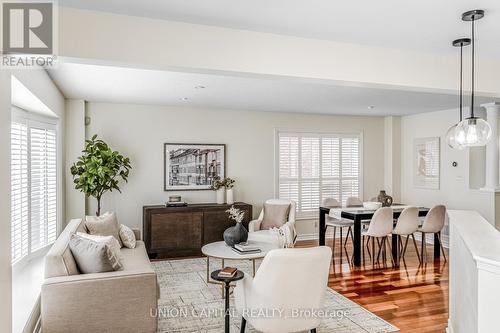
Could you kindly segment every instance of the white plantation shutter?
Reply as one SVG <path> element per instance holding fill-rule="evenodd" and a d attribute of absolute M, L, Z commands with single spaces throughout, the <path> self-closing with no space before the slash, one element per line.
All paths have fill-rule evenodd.
<path fill-rule="evenodd" d="M 55 240 L 56 234 L 56 220 L 57 214 L 56 189 L 56 136 L 55 131 L 39 128 L 30 128 L 31 173 L 31 247 L 33 251 L 51 243 Z"/>
<path fill-rule="evenodd" d="M 37 250 L 54 242 L 57 235 L 57 161 L 56 132 L 52 125 L 34 122 L 27 120 L 17 120 L 12 123 L 11 130 L 11 227 L 12 233 L 11 238 L 12 262 L 16 262 Z"/>
<path fill-rule="evenodd" d="M 322 134 L 283 132 L 278 132 L 278 162 L 278 197 L 297 201 L 298 216 L 310 216 L 315 215 L 322 199 L 328 197 L 335 198 L 344 204 L 347 198 L 351 196 L 359 197 L 361 192 L 360 175 L 360 137 L 357 133 L 352 135 L 338 134 Z"/>
<path fill-rule="evenodd" d="M 11 126 L 11 243 L 12 261 L 16 261 L 28 254 L 28 235 L 29 231 L 28 227 L 29 215 L 28 216 L 29 202 L 28 173 L 28 133 L 26 124 L 12 123 Z"/>

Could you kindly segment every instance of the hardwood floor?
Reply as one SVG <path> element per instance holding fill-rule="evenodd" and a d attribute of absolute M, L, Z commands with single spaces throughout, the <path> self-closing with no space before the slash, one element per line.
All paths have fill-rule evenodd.
<path fill-rule="evenodd" d="M 405 257 L 405 261 L 401 260 L 400 267 L 395 267 L 391 265 L 389 253 L 385 266 L 383 263 L 372 265 L 369 257 L 366 253 L 365 265 L 360 268 L 353 268 L 347 261 L 345 252 L 340 256 L 339 244 L 337 239 L 334 258 L 330 269 L 329 286 L 340 293 L 396 326 L 404 333 L 445 332 L 448 318 L 448 262 L 444 262 L 442 255 L 440 260 L 433 261 L 432 254 L 433 246 L 428 244 L 427 249 L 429 254 L 428 263 L 420 266 L 415 249 L 409 245 Z M 297 243 L 297 247 L 317 246 L 317 241 L 301 241 Z M 352 245 L 348 243 L 347 252 L 352 256 Z M 332 247 L 332 238 L 326 241 L 328 246 Z M 449 254 L 445 248 L 447 259 Z"/>

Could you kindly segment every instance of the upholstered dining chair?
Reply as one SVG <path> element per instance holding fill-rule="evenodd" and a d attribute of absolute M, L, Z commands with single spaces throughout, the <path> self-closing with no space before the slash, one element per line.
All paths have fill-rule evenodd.
<path fill-rule="evenodd" d="M 440 245 L 443 256 L 445 261 L 447 261 L 443 245 L 441 240 L 440 233 L 443 228 L 445 224 L 446 216 L 446 207 L 443 205 L 436 205 L 430 209 L 425 217 L 422 225 L 417 231 L 422 233 L 421 251 L 421 255 L 422 261 L 428 262 L 427 261 L 426 237 L 425 239 L 426 234 L 436 234 L 439 240 Z"/>
<path fill-rule="evenodd" d="M 393 209 L 390 207 L 383 207 L 376 210 L 367 229 L 362 231 L 363 259 L 364 261 L 365 237 L 367 238 L 367 248 L 373 264 L 375 263 L 375 239 L 379 247 L 376 258 L 377 263 L 382 252 L 383 256 L 385 260 L 386 246 L 389 245 L 387 240 L 393 229 Z M 393 263 L 392 253 L 391 248 L 389 250 Z M 371 251 L 371 255 L 369 245 L 372 240 Z"/>
<path fill-rule="evenodd" d="M 249 234 L 249 240 L 266 242 L 276 244 L 277 247 L 285 247 L 285 246 L 277 235 L 278 234 L 271 229 L 275 228 L 281 228 L 286 230 L 291 234 L 286 236 L 291 238 L 292 243 L 294 244 L 296 239 L 295 223 L 296 209 L 296 204 L 294 200 L 278 199 L 270 199 L 264 202 L 263 208 L 258 218 L 249 222 L 248 228 Z"/>
<path fill-rule="evenodd" d="M 329 273 L 330 264 L 332 253 L 330 248 L 325 246 L 309 248 L 279 249 L 270 251 L 263 260 L 254 278 L 246 273 L 244 278 L 236 283 L 234 291 L 236 308 L 242 316 L 241 332 L 244 333 L 247 322 L 253 326 L 256 330 L 267 333 L 277 333 L 311 331 L 315 333 L 321 319 L 316 316 L 294 316 L 293 314 L 297 309 L 318 310 L 323 308 Z M 281 315 L 270 316 L 251 316 L 250 314 L 263 309 L 282 309 Z"/>
<path fill-rule="evenodd" d="M 363 205 L 363 203 L 361 199 L 357 197 L 348 197 L 346 201 L 346 207 L 362 207 Z"/>
<path fill-rule="evenodd" d="M 336 232 L 338 227 L 340 232 L 340 252 L 342 257 L 342 246 L 346 253 L 347 253 L 346 245 L 350 234 L 352 242 L 354 243 L 352 228 L 354 225 L 354 220 L 345 219 L 341 218 L 341 219 L 334 218 L 327 215 L 325 223 L 325 234 L 328 227 L 333 227 L 333 248 L 332 246 L 333 257 L 335 257 Z M 340 204 L 337 199 L 331 198 L 324 198 L 322 201 L 322 207 L 338 208 L 342 206 Z M 347 231 L 345 241 L 343 241 L 343 228 L 347 228 Z M 349 261 L 349 256 L 347 256 L 347 257 Z"/>
<path fill-rule="evenodd" d="M 421 262 L 418 249 L 414 235 L 414 233 L 418 230 L 420 222 L 419 215 L 418 217 L 419 209 L 416 207 L 406 207 L 401 213 L 398 219 L 395 227 L 391 233 L 397 235 L 398 243 L 398 262 L 405 255 L 408 243 L 410 237 L 412 237 L 413 242 L 419 262 Z M 402 236 L 406 236 L 406 240 L 404 246 L 402 246 Z"/>

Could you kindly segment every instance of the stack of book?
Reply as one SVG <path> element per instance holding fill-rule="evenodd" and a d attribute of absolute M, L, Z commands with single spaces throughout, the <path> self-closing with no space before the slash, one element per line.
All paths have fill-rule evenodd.
<path fill-rule="evenodd" d="M 261 251 L 262 250 L 255 245 L 254 245 L 247 243 L 238 243 L 240 244 L 236 244 L 231 248 L 236 252 L 242 254 L 247 254 L 260 253 Z"/>
<path fill-rule="evenodd" d="M 176 202 L 167 201 L 165 205 L 168 207 L 182 207 L 187 206 L 187 203 L 182 201 Z"/>
<path fill-rule="evenodd" d="M 224 278 L 230 278 L 234 276 L 236 274 L 237 270 L 236 268 L 230 267 L 225 267 L 225 268 L 221 270 L 218 274 L 219 277 Z"/>

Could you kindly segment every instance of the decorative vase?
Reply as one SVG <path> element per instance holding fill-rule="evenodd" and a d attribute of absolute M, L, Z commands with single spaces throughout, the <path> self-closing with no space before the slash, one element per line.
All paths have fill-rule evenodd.
<path fill-rule="evenodd" d="M 234 193 L 233 188 L 231 188 L 226 190 L 226 201 L 228 205 L 230 205 L 234 204 Z"/>
<path fill-rule="evenodd" d="M 383 207 L 389 207 L 391 206 L 393 202 L 393 198 L 391 196 L 387 195 L 385 190 L 381 190 L 377 198 L 378 202 L 381 202 Z"/>
<path fill-rule="evenodd" d="M 219 188 L 221 189 L 216 190 L 216 203 L 219 204 L 224 204 L 225 202 L 225 189 L 223 188 Z"/>
<path fill-rule="evenodd" d="M 227 228 L 224 232 L 223 235 L 224 240 L 227 245 L 232 247 L 233 246 L 240 243 L 245 242 L 248 240 L 248 232 L 244 226 L 240 223 L 236 223 L 236 225 L 232 227 Z"/>

